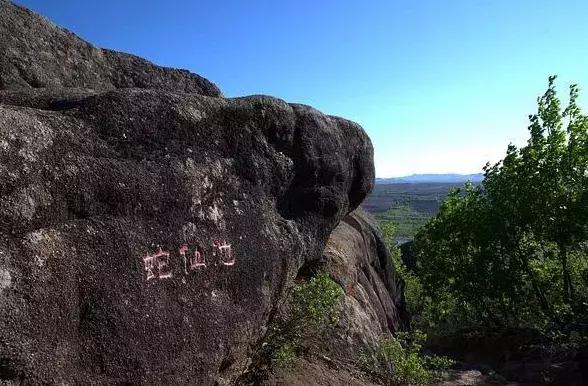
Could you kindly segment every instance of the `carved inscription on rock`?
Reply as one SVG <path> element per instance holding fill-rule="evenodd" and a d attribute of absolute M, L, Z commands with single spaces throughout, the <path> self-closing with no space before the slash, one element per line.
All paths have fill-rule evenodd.
<path fill-rule="evenodd" d="M 142 257 L 147 282 L 154 279 L 159 280 L 167 279 L 173 277 L 172 265 L 179 261 L 183 266 L 183 272 L 187 275 L 195 271 L 200 271 L 206 269 L 208 265 L 234 266 L 236 262 L 231 244 L 228 243 L 224 240 L 214 240 L 207 250 L 201 243 L 185 244 L 181 244 L 177 249 L 179 259 L 174 259 L 169 251 L 165 251 L 160 248 L 159 251 L 153 254 L 148 254 Z M 211 260 L 207 260 L 209 255 Z"/>
<path fill-rule="evenodd" d="M 152 255 L 147 255 L 143 257 L 144 267 L 146 274 L 146 280 L 157 279 L 164 279 L 171 278 L 173 275 L 171 270 L 170 261 L 170 253 L 160 249 L 159 252 Z"/>

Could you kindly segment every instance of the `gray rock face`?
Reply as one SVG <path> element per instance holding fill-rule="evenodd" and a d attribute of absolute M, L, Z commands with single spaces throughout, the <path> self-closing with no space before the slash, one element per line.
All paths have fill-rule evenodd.
<path fill-rule="evenodd" d="M 300 268 L 320 258 L 332 228 L 359 203 L 372 188 L 374 177 L 372 146 L 362 127 L 344 119 L 327 116 L 311 108 L 264 96 L 223 99 L 214 85 L 196 75 L 160 68 L 137 58 L 99 50 L 25 10 L 0 0 L 0 223 L 0 381 L 57 384 L 231 384 L 248 364 L 250 349 L 264 335 L 267 321 Z"/>
<path fill-rule="evenodd" d="M 0 267 L 2 271 L 0 351 L 22 375 L 62 382 L 96 379 L 174 383 L 193 378 L 212 383 L 222 362 L 246 358 L 247 344 L 262 334 L 261 326 L 285 287 L 305 262 L 319 257 L 332 227 L 367 193 L 372 176 L 370 142 L 358 126 L 302 106 L 292 106 L 275 99 L 260 97 L 230 100 L 157 91 L 125 90 L 91 96 L 66 111 L 48 111 L 4 104 L 0 106 L 0 231 Z"/>
<path fill-rule="evenodd" d="M 344 290 L 338 322 L 335 327 L 319 334 L 311 332 L 305 338 L 305 358 L 299 362 L 295 368 L 286 371 L 278 369 L 269 374 L 260 375 L 252 384 L 275 385 L 314 385 L 318 386 L 341 385 L 374 385 L 367 374 L 361 370 L 361 355 L 367 355 L 381 344 L 383 340 L 399 330 L 408 328 L 409 319 L 404 300 L 403 291 L 404 283 L 397 275 L 374 218 L 362 209 L 358 208 L 345 217 L 330 235 L 321 260 L 310 263 L 300 271 L 301 279 L 319 271 L 326 271 Z"/>
<path fill-rule="evenodd" d="M 0 89 L 18 89 L 67 87 L 90 88 L 98 90 L 108 90 L 124 88 L 146 88 L 189 93 L 195 93 L 211 96 L 221 96 L 220 90 L 212 83 L 200 76 L 188 71 L 159 67 L 141 58 L 128 54 L 96 48 L 66 30 L 57 27 L 46 19 L 7 1 L 0 0 Z"/>
<path fill-rule="evenodd" d="M 346 352 L 351 359 L 360 349 L 374 347 L 384 337 L 399 330 L 408 328 L 409 318 L 405 305 L 403 290 L 404 283 L 397 275 L 388 251 L 373 217 L 362 209 L 358 208 L 343 219 L 331 234 L 324 252 L 323 262 L 324 267 L 343 288 L 345 293 L 340 333 L 340 345 L 333 341 L 334 352 Z"/>

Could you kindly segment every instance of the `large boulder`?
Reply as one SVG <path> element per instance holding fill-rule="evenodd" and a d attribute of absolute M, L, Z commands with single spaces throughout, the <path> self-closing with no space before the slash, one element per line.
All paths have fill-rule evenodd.
<path fill-rule="evenodd" d="M 397 332 L 409 328 L 409 316 L 406 308 L 403 290 L 404 282 L 397 274 L 393 262 L 374 217 L 359 207 L 345 217 L 331 233 L 321 259 L 308 262 L 299 271 L 297 280 L 301 283 L 319 273 L 326 272 L 342 289 L 343 295 L 337 309 L 337 322 L 329 327 L 319 327 L 309 324 L 302 333 L 299 352 L 304 353 L 293 368 L 282 368 L 254 363 L 244 384 L 272 386 L 277 385 L 305 385 L 310 384 L 318 386 L 341 385 L 358 385 L 373 386 L 372 380 L 366 372 L 362 362 L 380 348 L 383 342 Z M 287 308 L 278 320 L 291 322 Z M 260 344 L 262 348 L 271 341 Z"/>
<path fill-rule="evenodd" d="M 223 99 L 213 84 L 195 75 L 161 68 L 127 55 L 98 50 L 28 11 L 0 0 L 0 223 L 0 381 L 31 384 L 231 384 L 247 366 L 251 352 L 266 332 L 267 322 L 300 269 L 320 259 L 330 233 L 344 216 L 356 207 L 372 188 L 374 176 L 372 146 L 365 132 L 356 123 L 323 114 L 313 108 L 263 96 Z"/>
<path fill-rule="evenodd" d="M 89 88 L 100 90 L 109 90 L 123 88 L 153 88 L 177 92 L 196 93 L 211 96 L 221 96 L 220 91 L 213 83 L 202 77 L 188 71 L 160 67 L 133 55 L 97 48 L 80 39 L 72 33 L 56 26 L 46 19 L 7 1 L 0 0 L 0 89 L 23 89 L 53 87 L 66 87 Z"/>
<path fill-rule="evenodd" d="M 345 354 L 351 360 L 358 352 L 375 348 L 383 339 L 400 330 L 408 329 L 409 319 L 404 297 L 404 282 L 397 274 L 389 252 L 385 244 L 374 217 L 359 207 L 344 218 L 331 234 L 324 252 L 321 262 L 324 268 L 344 290 L 343 308 L 338 339 L 332 341 L 331 348 L 333 353 Z"/>

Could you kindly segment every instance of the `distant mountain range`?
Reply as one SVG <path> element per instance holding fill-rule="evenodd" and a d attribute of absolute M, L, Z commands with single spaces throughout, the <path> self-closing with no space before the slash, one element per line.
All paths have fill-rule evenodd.
<path fill-rule="evenodd" d="M 479 173 L 477 174 L 414 174 L 409 176 L 388 178 L 376 178 L 376 184 L 385 184 L 408 183 L 453 183 L 460 184 L 469 181 L 476 183 L 483 181 L 483 174 Z"/>

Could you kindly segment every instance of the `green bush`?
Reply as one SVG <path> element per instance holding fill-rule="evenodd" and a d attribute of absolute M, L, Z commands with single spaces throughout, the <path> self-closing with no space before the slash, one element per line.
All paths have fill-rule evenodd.
<path fill-rule="evenodd" d="M 321 272 L 308 280 L 298 283 L 293 287 L 288 295 L 286 304 L 272 325 L 264 347 L 267 355 L 270 359 L 272 364 L 280 368 L 291 368 L 295 366 L 297 358 L 302 354 L 307 347 L 303 347 L 306 339 L 324 335 L 338 323 L 340 310 L 339 306 L 343 292 L 340 286 L 332 280 L 328 274 Z"/>
<path fill-rule="evenodd" d="M 364 369 L 378 381 L 387 386 L 424 386 L 429 385 L 434 381 L 439 380 L 444 371 L 452 365 L 453 361 L 448 358 L 439 356 L 428 356 L 422 354 L 422 346 L 427 336 L 417 329 L 412 333 L 398 333 L 396 337 L 387 338 L 381 342 L 374 352 L 364 352 L 361 356 L 361 361 Z"/>
<path fill-rule="evenodd" d="M 291 293 L 290 308 L 292 319 L 298 320 L 307 325 L 310 324 L 321 327 L 334 326 L 338 321 L 339 315 L 339 311 L 336 307 L 339 303 L 343 294 L 342 288 L 325 273 L 319 273 L 308 281 L 295 285 Z"/>
<path fill-rule="evenodd" d="M 382 232 L 383 238 L 387 248 L 390 254 L 393 265 L 398 275 L 404 282 L 404 293 L 407 309 L 411 317 L 411 326 L 418 329 L 431 333 L 434 326 L 433 320 L 438 313 L 438 309 L 442 308 L 446 309 L 447 305 L 442 302 L 432 303 L 431 298 L 427 295 L 420 279 L 416 273 L 409 270 L 402 261 L 400 249 L 395 241 L 397 237 L 397 225 L 387 218 L 386 220 L 379 220 L 379 226 Z"/>
<path fill-rule="evenodd" d="M 278 368 L 285 369 L 290 369 L 294 368 L 297 362 L 298 356 L 297 348 L 293 345 L 284 341 L 283 343 L 275 347 L 273 352 L 272 361 Z"/>

